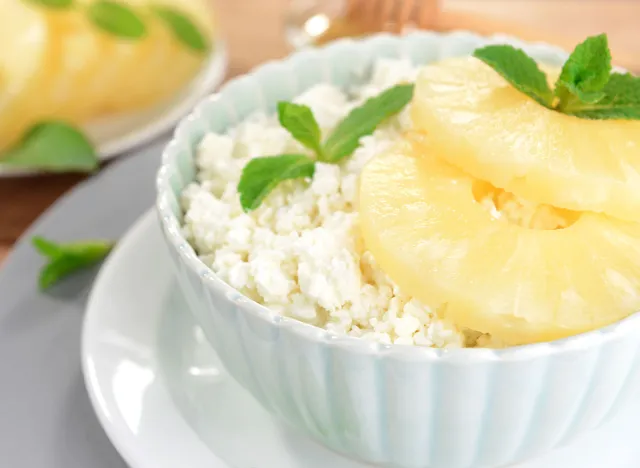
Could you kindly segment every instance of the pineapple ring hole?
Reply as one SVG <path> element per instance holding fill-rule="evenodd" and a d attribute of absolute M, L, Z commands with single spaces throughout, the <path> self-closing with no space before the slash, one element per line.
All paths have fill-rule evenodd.
<path fill-rule="evenodd" d="M 546 230 L 553 230 L 564 229 L 575 223 L 580 216 L 579 212 L 554 207 L 550 205 L 538 204 L 520 198 L 511 193 L 495 187 L 486 181 L 475 180 L 472 185 L 472 193 L 475 200 L 494 218 L 529 229 Z"/>

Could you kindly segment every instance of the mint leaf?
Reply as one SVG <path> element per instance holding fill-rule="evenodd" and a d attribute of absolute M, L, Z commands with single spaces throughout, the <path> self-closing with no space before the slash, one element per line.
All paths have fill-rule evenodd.
<path fill-rule="evenodd" d="M 70 8 L 73 4 L 73 0 L 27 0 L 31 3 L 41 6 L 53 9 L 65 9 Z"/>
<path fill-rule="evenodd" d="M 380 123 L 399 112 L 412 100 L 414 84 L 401 84 L 391 88 L 368 100 L 360 106 L 352 110 L 343 121 L 339 123 L 324 144 L 324 154 L 322 160 L 329 162 L 336 162 L 351 154 L 358 146 L 361 138 L 372 133 Z"/>
<path fill-rule="evenodd" d="M 94 3 L 90 4 L 88 8 L 88 15 L 90 20 L 99 28 L 105 32 L 120 38 L 127 39 L 140 39 L 146 35 L 147 29 L 141 17 L 131 8 L 124 4 L 109 0 L 99 0 Z"/>
<path fill-rule="evenodd" d="M 604 97 L 598 101 L 593 103 L 583 103 L 572 106 L 570 109 L 566 109 L 564 112 L 577 117 L 589 119 L 614 119 L 635 120 L 640 119 L 640 78 L 629 74 L 613 73 L 604 87 L 603 91 Z"/>
<path fill-rule="evenodd" d="M 44 238 L 39 236 L 35 236 L 32 240 L 32 243 L 35 248 L 39 252 L 43 255 L 50 258 L 54 258 L 58 256 L 62 253 L 62 249 L 55 243 Z"/>
<path fill-rule="evenodd" d="M 179 11 L 167 6 L 155 6 L 153 9 L 160 19 L 164 21 L 171 31 L 176 39 L 189 48 L 198 52 L 203 52 L 208 50 L 208 44 L 206 38 L 191 19 Z"/>
<path fill-rule="evenodd" d="M 583 103 L 594 103 L 605 97 L 603 89 L 609 80 L 611 69 L 611 57 L 606 34 L 590 37 L 576 47 L 571 55 L 564 65 L 561 73 L 556 83 L 555 93 L 559 100 L 557 108 L 562 111 L 566 111 Z"/>
<path fill-rule="evenodd" d="M 553 101 L 553 94 L 548 84 L 546 75 L 540 69 L 535 61 L 521 50 L 509 45 L 490 45 L 474 51 L 473 56 L 481 60 L 491 67 L 513 86 L 521 92 L 525 94 L 544 106 L 551 108 Z"/>
<path fill-rule="evenodd" d="M 82 172 L 89 172 L 95 170 L 99 163 L 94 147 L 81 131 L 63 122 L 50 121 L 37 124 L 26 133 L 18 144 L 0 156 L 0 163 L 8 166 L 55 172 L 77 171 Z"/>
<path fill-rule="evenodd" d="M 114 242 L 99 240 L 85 241 L 60 244 L 50 241 L 39 236 L 35 236 L 32 240 L 33 245 L 38 251 L 49 259 L 49 261 L 40 272 L 39 281 L 39 287 L 45 290 L 65 277 L 81 269 L 89 267 L 101 261 L 107 256 L 114 246 Z"/>
<path fill-rule="evenodd" d="M 237 189 L 240 195 L 240 200 L 243 210 L 247 212 L 257 208 L 268 194 L 281 182 L 288 179 L 309 178 L 313 176 L 315 169 L 315 161 L 307 156 L 300 154 L 289 154 L 276 156 L 253 158 L 244 168 Z"/>
<path fill-rule="evenodd" d="M 318 124 L 310 108 L 304 105 L 295 104 L 290 102 L 278 102 L 278 115 L 280 123 L 299 142 L 306 147 L 314 151 L 320 160 L 322 154 L 321 141 L 321 132 Z"/>

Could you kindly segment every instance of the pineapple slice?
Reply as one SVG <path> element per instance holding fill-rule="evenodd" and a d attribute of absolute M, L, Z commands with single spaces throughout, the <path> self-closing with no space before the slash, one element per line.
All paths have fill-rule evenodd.
<path fill-rule="evenodd" d="M 102 31 L 90 22 L 84 9 L 95 0 L 80 0 L 70 9 L 56 10 L 17 0 L 0 0 L 0 36 L 3 46 L 0 50 L 0 151 L 13 144 L 30 126 L 44 119 L 57 119 L 80 125 L 91 119 L 108 114 L 138 110 L 167 99 L 174 95 L 194 77 L 208 54 L 195 52 L 178 41 L 169 28 L 150 8 L 159 5 L 168 6 L 185 14 L 197 25 L 205 37 L 212 41 L 215 26 L 210 5 L 204 0 L 123 0 L 138 10 L 148 29 L 148 35 L 138 40 L 124 40 Z"/>
<path fill-rule="evenodd" d="M 490 334 L 511 345 L 548 341 L 595 329 L 618 321 L 640 308 L 640 224 L 617 220 L 593 213 L 568 213 L 545 206 L 531 210 L 531 216 L 501 216 L 499 209 L 513 203 L 513 197 L 463 173 L 440 159 L 418 153 L 415 145 L 404 142 L 394 151 L 379 155 L 366 165 L 361 175 L 359 204 L 360 220 L 364 241 L 380 266 L 405 292 L 434 307 L 446 304 L 445 314 L 459 326 Z M 497 205 L 487 210 L 487 200 Z"/>
<path fill-rule="evenodd" d="M 572 210 L 600 212 L 626 220 L 640 221 L 640 121 L 601 121 L 580 119 L 547 109 L 511 86 L 491 68 L 477 59 L 468 57 L 451 59 L 424 68 L 418 78 L 411 112 L 415 126 L 429 135 L 429 146 L 441 157 L 477 178 L 491 182 L 495 186 L 526 199 Z"/>
<path fill-rule="evenodd" d="M 30 96 L 34 94 L 47 75 L 54 59 L 50 54 L 54 47 L 48 30 L 39 13 L 28 6 L 25 2 L 10 0 L 0 0 L 0 50 L 0 149 L 15 138 L 14 134 L 16 128 L 20 128 L 20 123 L 24 120 L 23 109 L 30 106 Z"/>

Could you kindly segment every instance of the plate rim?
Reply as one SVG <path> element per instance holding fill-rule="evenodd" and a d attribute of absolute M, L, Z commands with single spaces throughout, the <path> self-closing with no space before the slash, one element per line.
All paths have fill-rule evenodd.
<path fill-rule="evenodd" d="M 95 304 L 102 302 L 101 298 L 109 282 L 108 277 L 123 268 L 122 262 L 132 262 L 128 255 L 153 229 L 157 229 L 157 235 L 161 236 L 158 216 L 154 209 L 149 209 L 135 221 L 123 236 L 100 270 L 88 298 L 81 333 L 81 363 L 84 382 L 94 411 L 109 440 L 131 468 L 175 468 L 175 459 L 189 459 L 189 468 L 235 468 L 228 462 L 220 459 L 205 443 L 187 421 L 175 402 L 160 369 L 155 368 L 155 375 L 160 377 L 153 380 L 149 387 L 157 390 L 153 396 L 162 396 L 153 400 L 153 407 L 161 407 L 162 411 L 154 412 L 159 422 L 166 422 L 162 426 L 178 421 L 184 428 L 173 431 L 170 435 L 174 443 L 167 445 L 156 443 L 152 452 L 144 449 L 141 445 L 132 443 L 132 438 L 136 436 L 121 415 L 115 422 L 109 419 L 109 409 L 121 410 L 119 406 L 109 407 L 100 391 L 105 387 L 100 386 L 97 376 L 92 380 L 92 358 L 99 343 L 94 335 L 100 314 L 96 313 L 97 308 Z M 540 458 L 525 461 L 513 466 L 530 468 L 547 461 L 548 454 Z M 176 278 L 168 251 L 165 251 L 166 261 L 171 267 L 171 271 L 150 269 L 154 275 L 169 275 Z M 602 434 L 602 430 L 611 427 L 611 420 L 601 428 L 592 432 L 591 437 Z M 552 452 L 556 454 L 575 444 L 571 444 Z M 154 317 L 153 312 L 146 317 Z M 155 342 L 146 342 L 155 346 Z"/>
<path fill-rule="evenodd" d="M 150 385 L 161 395 L 154 404 L 164 407 L 164 412 L 157 412 L 159 419 L 172 424 L 176 422 L 176 418 L 183 423 L 187 431 L 175 431 L 170 435 L 180 441 L 172 445 L 156 444 L 153 454 L 130 442 L 135 436 L 122 417 L 117 418 L 109 411 L 118 408 L 110 407 L 103 395 L 94 364 L 94 358 L 100 346 L 95 333 L 100 316 L 97 312 L 103 294 L 112 271 L 121 269 L 122 262 L 127 260 L 127 253 L 140 242 L 142 237 L 157 225 L 157 215 L 153 209 L 149 209 L 135 221 L 123 236 L 100 270 L 91 289 L 86 305 L 81 334 L 81 364 L 84 383 L 94 412 L 111 443 L 131 468 L 175 468 L 171 461 L 180 458 L 189 459 L 190 468 L 232 468 L 209 449 L 189 425 L 177 407 L 158 369 L 154 373 L 161 378 L 154 379 Z M 174 449 L 179 446 L 179 453 Z"/>

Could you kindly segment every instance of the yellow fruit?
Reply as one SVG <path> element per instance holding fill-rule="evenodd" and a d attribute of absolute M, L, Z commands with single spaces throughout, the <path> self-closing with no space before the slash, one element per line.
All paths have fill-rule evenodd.
<path fill-rule="evenodd" d="M 402 144 L 394 151 L 378 156 L 365 167 L 361 176 L 359 205 L 361 226 L 365 244 L 381 267 L 403 291 L 434 307 L 446 304 L 445 314 L 459 326 L 490 334 L 509 344 L 520 344 L 552 340 L 595 329 L 615 322 L 640 309 L 640 224 L 616 220 L 594 213 L 569 213 L 544 206 L 530 210 L 531 215 L 516 219 L 504 211 L 506 205 L 514 203 L 516 198 L 467 175 L 438 158 L 417 154 L 414 145 Z M 487 200 L 496 202 L 493 212 L 485 207 Z"/>
<path fill-rule="evenodd" d="M 139 110 L 171 98 L 195 76 L 207 57 L 206 53 L 193 51 L 177 39 L 169 27 L 152 10 L 153 6 L 161 5 L 170 7 L 191 19 L 209 41 L 213 41 L 214 27 L 211 6 L 204 0 L 124 0 L 141 16 L 148 32 L 143 38 L 133 40 L 118 38 L 97 28 L 88 18 L 86 8 L 96 0 L 80 0 L 68 9 L 53 9 L 20 0 L 0 0 L 0 40 L 2 44 L 0 51 L 0 151 L 14 143 L 30 126 L 45 119 L 55 119 L 81 125 L 92 119 L 112 114 Z"/>
<path fill-rule="evenodd" d="M 412 116 L 416 127 L 428 134 L 430 147 L 442 158 L 472 175 L 526 199 L 573 210 L 600 212 L 626 220 L 640 220 L 640 121 L 594 120 L 580 119 L 547 109 L 511 86 L 491 68 L 475 58 L 456 58 L 424 68 L 418 77 L 412 109 Z"/>
<path fill-rule="evenodd" d="M 47 73 L 52 59 L 49 54 L 51 48 L 49 32 L 39 13 L 31 8 L 24 2 L 19 2 L 12 0 L 0 0 L 0 51 L 0 149 L 8 144 L 9 140 L 13 140 L 16 127 L 20 127 L 22 108 L 29 105 L 30 96 L 35 93 Z"/>

